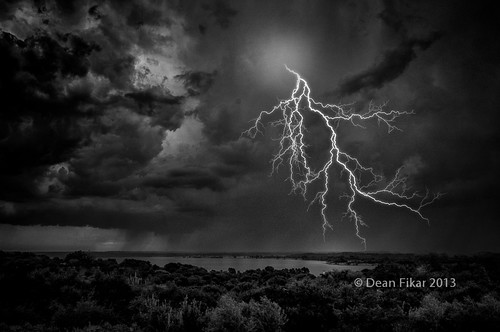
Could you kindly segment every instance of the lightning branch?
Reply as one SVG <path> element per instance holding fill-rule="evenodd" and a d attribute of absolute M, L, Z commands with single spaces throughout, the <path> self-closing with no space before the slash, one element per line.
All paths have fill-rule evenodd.
<path fill-rule="evenodd" d="M 385 110 L 385 104 L 377 106 L 371 103 L 365 113 L 355 113 L 350 104 L 324 104 L 315 100 L 311 96 L 311 90 L 307 82 L 296 72 L 285 66 L 288 71 L 296 76 L 296 84 L 289 99 L 283 100 L 270 110 L 261 112 L 250 128 L 243 133 L 254 139 L 264 129 L 264 117 L 277 114 L 281 116 L 278 121 L 269 122 L 271 126 L 280 128 L 279 149 L 272 159 L 272 174 L 282 166 L 287 167 L 290 174 L 288 178 L 292 187 L 291 192 L 301 194 L 307 202 L 306 196 L 312 184 L 319 182 L 321 189 L 314 193 L 309 203 L 309 207 L 315 203 L 319 203 L 324 237 L 327 228 L 333 229 L 332 225 L 327 216 L 328 200 L 332 167 L 340 167 L 341 173 L 347 177 L 348 191 L 340 196 L 347 200 L 347 207 L 343 215 L 354 223 L 356 235 L 366 250 L 366 239 L 361 235 L 360 227 L 366 225 L 362 217 L 356 210 L 354 205 L 358 197 L 363 197 L 378 204 L 405 209 L 427 222 L 430 222 L 422 213 L 422 209 L 442 196 L 442 193 L 430 194 L 428 190 L 424 193 L 414 192 L 408 184 L 408 175 L 405 175 L 404 166 L 399 168 L 392 179 L 387 181 L 371 167 L 366 167 L 356 158 L 340 149 L 338 143 L 338 129 L 341 122 L 349 122 L 354 126 L 363 128 L 363 122 L 373 119 L 386 126 L 389 133 L 395 130 L 401 130 L 393 124 L 398 117 L 413 114 L 413 112 Z M 307 112 L 317 113 L 329 132 L 330 147 L 328 153 L 328 159 L 317 169 L 313 169 L 310 158 L 306 153 L 305 133 L 307 130 L 304 123 Z"/>

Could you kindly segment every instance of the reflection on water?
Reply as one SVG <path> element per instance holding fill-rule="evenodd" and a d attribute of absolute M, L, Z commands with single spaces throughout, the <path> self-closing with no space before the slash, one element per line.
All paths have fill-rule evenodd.
<path fill-rule="evenodd" d="M 148 261 L 161 267 L 168 263 L 178 263 L 187 264 L 204 268 L 208 270 L 222 270 L 227 271 L 228 268 L 233 268 L 238 271 L 243 271 L 257 269 L 263 269 L 269 265 L 276 269 L 308 268 L 310 272 L 315 275 L 319 275 L 323 272 L 332 271 L 348 270 L 353 271 L 359 271 L 368 268 L 373 268 L 373 265 L 337 265 L 327 264 L 326 262 L 310 260 L 288 259 L 264 258 L 230 257 L 108 257 L 116 259 L 119 263 L 127 258 Z"/>

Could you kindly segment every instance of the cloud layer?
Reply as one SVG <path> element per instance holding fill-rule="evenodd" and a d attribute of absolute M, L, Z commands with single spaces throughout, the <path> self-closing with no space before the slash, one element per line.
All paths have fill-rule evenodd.
<path fill-rule="evenodd" d="M 0 220 L 9 236 L 2 237 L 3 248 L 29 248 L 22 243 L 43 233 L 40 249 L 70 230 L 88 235 L 88 248 L 170 250 L 360 250 L 349 223 L 335 223 L 336 228 L 323 243 L 318 207 L 309 210 L 300 197 L 289 196 L 285 171 L 270 178 L 268 161 L 276 149 L 275 132 L 271 129 L 254 141 L 240 136 L 252 118 L 289 94 L 295 83 L 283 68 L 285 62 L 308 79 L 314 94 L 328 102 L 356 102 L 355 109 L 362 109 L 372 100 L 378 103 L 390 100 L 388 107 L 415 111 L 415 115 L 399 120 L 403 132 L 389 135 L 375 123 L 368 123 L 366 128 L 339 127 L 340 145 L 388 177 L 404 163 L 415 189 L 447 192 L 444 198 L 425 212 L 431 218 L 431 229 L 409 215 L 360 201 L 359 207 L 371 228 L 364 230 L 372 250 L 424 251 L 429 250 L 459 251 L 498 250 L 498 244 L 487 235 L 499 230 L 491 203 L 497 199 L 498 140 L 499 72 L 500 47 L 496 37 L 497 21 L 489 5 L 466 2 L 333 2 L 275 1 L 271 2 L 185 1 L 46 1 L 5 1 L 0 8 Z M 320 124 L 311 119 L 311 155 L 320 159 L 327 149 Z M 344 207 L 334 194 L 343 193 L 342 176 L 335 173 L 336 184 L 332 190 L 331 220 L 339 220 Z M 151 240 L 154 245 L 137 245 Z"/>

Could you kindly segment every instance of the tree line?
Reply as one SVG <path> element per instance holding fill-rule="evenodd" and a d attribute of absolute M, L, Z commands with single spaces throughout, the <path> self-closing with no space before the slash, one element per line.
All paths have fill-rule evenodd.
<path fill-rule="evenodd" d="M 0 331 L 286 331 L 495 331 L 500 325 L 499 281 L 500 277 L 500 254 L 485 254 L 470 256 L 423 255 L 394 256 L 382 254 L 375 259 L 371 255 L 369 261 L 378 264 L 375 268 L 358 272 L 334 271 L 317 276 L 310 274 L 307 268 L 277 270 L 271 267 L 241 272 L 231 268 L 226 271 L 208 271 L 202 268 L 178 263 L 169 263 L 162 267 L 137 259 L 126 259 L 119 263 L 115 259 L 96 258 L 85 252 L 70 253 L 64 258 L 56 258 L 30 253 L 14 253 L 0 252 Z M 402 277 L 411 277 L 420 279 L 453 277 L 456 281 L 455 287 L 384 288 L 355 287 L 355 279 L 395 280 Z M 361 262 L 363 254 L 354 254 Z"/>

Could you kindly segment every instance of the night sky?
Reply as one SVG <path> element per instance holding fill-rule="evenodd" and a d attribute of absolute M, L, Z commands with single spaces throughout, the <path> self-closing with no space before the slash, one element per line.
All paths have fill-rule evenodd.
<path fill-rule="evenodd" d="M 403 164 L 413 190 L 446 193 L 441 199 L 421 211 L 430 221 L 429 225 L 407 210 L 379 206 L 361 198 L 355 205 L 368 226 L 361 229 L 369 251 L 469 253 L 500 250 L 498 208 L 499 169 L 500 55 L 498 11 L 487 1 L 164 1 L 154 0 L 0 1 L 0 250 L 294 251 L 357 251 L 363 249 L 350 221 L 341 219 L 346 202 L 338 197 L 346 188 L 346 176 L 333 169 L 327 214 L 333 226 L 323 237 L 319 205 L 309 206 L 300 195 L 291 195 L 286 167 L 271 176 L 270 160 L 279 147 L 276 128 L 269 126 L 254 140 L 242 134 L 262 110 L 269 109 L 291 94 L 296 79 L 284 68 L 285 63 L 308 80 L 314 98 L 327 103 L 352 103 L 357 112 L 365 110 L 370 103 L 387 103 L 387 108 L 415 112 L 396 121 L 400 131 L 387 132 L 387 128 L 369 120 L 364 127 L 344 126 L 339 128 L 339 146 L 388 178 Z M 310 155 L 320 161 L 330 147 L 319 122 L 311 121 Z"/>

